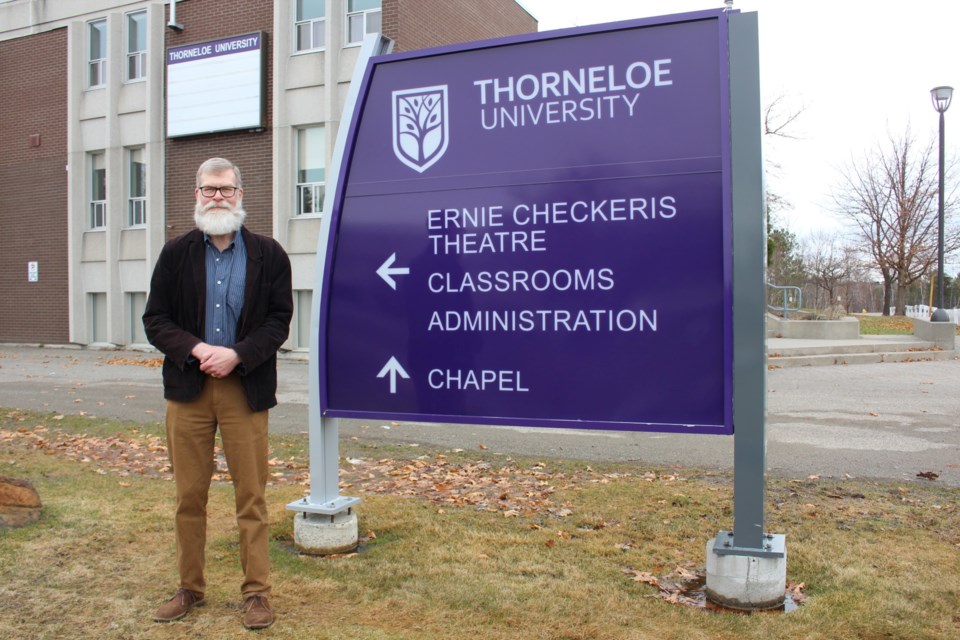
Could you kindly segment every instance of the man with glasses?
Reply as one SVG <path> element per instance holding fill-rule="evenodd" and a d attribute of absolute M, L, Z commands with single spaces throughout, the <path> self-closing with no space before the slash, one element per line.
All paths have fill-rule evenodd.
<path fill-rule="evenodd" d="M 269 530 L 265 494 L 268 471 L 268 409 L 276 405 L 277 372 L 275 355 L 287 337 L 293 309 L 290 260 L 280 245 L 271 238 L 251 233 L 244 225 L 242 180 L 239 168 L 227 159 L 213 158 L 200 165 L 196 180 L 195 230 L 168 241 L 161 251 L 154 271 L 143 320 L 148 340 L 165 355 L 162 373 L 167 408 L 166 419 L 168 449 L 174 473 L 177 500 L 175 524 L 180 585 L 174 596 L 160 607 L 153 618 L 164 623 L 184 617 L 190 609 L 203 604 L 207 498 L 214 468 L 214 443 L 218 428 L 234 488 L 242 570 L 243 625 L 250 629 L 266 628 L 275 618 L 269 603 Z"/>

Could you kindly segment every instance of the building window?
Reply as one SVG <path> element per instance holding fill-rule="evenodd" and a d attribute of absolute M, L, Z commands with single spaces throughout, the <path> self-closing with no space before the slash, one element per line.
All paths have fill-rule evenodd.
<path fill-rule="evenodd" d="M 301 349 L 308 349 L 311 344 L 312 290 L 295 290 L 296 311 L 292 333 L 294 340 L 294 348 Z"/>
<path fill-rule="evenodd" d="M 129 180 L 128 203 L 128 214 L 127 225 L 132 227 L 146 225 L 146 167 L 144 159 L 144 149 L 138 148 L 128 150 L 128 168 Z"/>
<path fill-rule="evenodd" d="M 377 33 L 381 31 L 381 0 L 346 0 L 347 8 L 346 24 L 347 30 L 347 45 L 360 44 L 367 33 Z"/>
<path fill-rule="evenodd" d="M 106 82 L 106 32 L 107 24 L 105 18 L 88 23 L 89 55 L 89 71 L 88 84 L 89 88 L 103 87 Z"/>
<path fill-rule="evenodd" d="M 90 216 L 89 221 L 90 229 L 101 229 L 106 227 L 106 174 L 104 153 L 97 153 L 89 155 L 90 163 Z"/>
<path fill-rule="evenodd" d="M 129 316 L 128 314 L 130 344 L 148 344 L 143 325 L 142 318 L 144 312 L 147 297 L 145 292 L 129 292 L 127 295 Z"/>
<path fill-rule="evenodd" d="M 147 27 L 147 16 L 146 11 L 127 14 L 127 52 L 126 79 L 130 81 L 143 80 L 146 75 L 146 49 Z"/>
<path fill-rule="evenodd" d="M 295 0 L 295 48 L 297 52 L 323 49 L 325 45 L 325 8 L 326 0 Z"/>
<path fill-rule="evenodd" d="M 325 131 L 323 127 L 310 127 L 297 130 L 297 215 L 322 214 L 325 191 Z"/>

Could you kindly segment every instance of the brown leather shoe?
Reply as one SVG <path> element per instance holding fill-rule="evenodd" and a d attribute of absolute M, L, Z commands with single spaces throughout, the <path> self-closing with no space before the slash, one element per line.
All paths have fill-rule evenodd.
<path fill-rule="evenodd" d="M 161 605 L 155 614 L 154 620 L 158 622 L 169 622 L 181 619 L 194 607 L 203 605 L 205 602 L 203 594 L 199 594 L 183 588 L 179 588 L 172 598 Z"/>
<path fill-rule="evenodd" d="M 269 627 L 274 621 L 274 614 L 269 605 L 267 597 L 260 594 L 254 594 L 246 598 L 243 605 L 244 613 L 242 619 L 243 626 L 248 629 L 261 629 Z"/>

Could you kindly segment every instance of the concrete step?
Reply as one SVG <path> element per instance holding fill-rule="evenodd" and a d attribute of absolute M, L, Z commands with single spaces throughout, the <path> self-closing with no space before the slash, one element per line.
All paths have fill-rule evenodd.
<path fill-rule="evenodd" d="M 783 368 L 809 366 L 819 366 L 888 363 L 893 362 L 917 362 L 950 360 L 956 357 L 954 352 L 938 351 L 871 353 L 810 355 L 806 356 L 787 356 L 768 358 L 767 362 L 768 368 Z"/>
<path fill-rule="evenodd" d="M 902 336 L 871 336 L 854 341 L 767 339 L 767 363 L 769 368 L 781 368 L 807 366 L 819 366 L 880 363 L 889 362 L 906 362 L 950 360 L 956 357 L 956 352 L 949 350 L 944 350 L 935 343 Z"/>
<path fill-rule="evenodd" d="M 799 356 L 815 356 L 833 354 L 844 355 L 865 354 L 882 352 L 887 353 L 899 352 L 932 351 L 938 350 L 936 343 L 914 339 L 902 339 L 894 341 L 866 339 L 860 341 L 800 340 L 777 339 L 767 341 L 767 349 L 768 357 Z"/>

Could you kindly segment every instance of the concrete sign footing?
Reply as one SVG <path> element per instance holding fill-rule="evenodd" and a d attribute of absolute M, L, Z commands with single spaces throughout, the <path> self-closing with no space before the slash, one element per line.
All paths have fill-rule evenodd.
<path fill-rule="evenodd" d="M 358 520 L 356 514 L 351 510 L 331 515 L 301 512 L 294 516 L 294 540 L 296 548 L 303 553 L 311 555 L 328 555 L 352 552 L 357 548 L 359 539 L 358 534 Z"/>
<path fill-rule="evenodd" d="M 707 542 L 706 595 L 713 602 L 729 608 L 745 610 L 759 610 L 780 607 L 784 602 L 786 583 L 786 557 L 784 535 L 767 536 L 772 550 L 783 552 L 767 555 L 749 555 L 749 550 L 743 550 L 745 554 L 738 554 L 736 550 L 729 552 L 727 548 L 719 552 L 715 549 L 716 537 Z"/>

